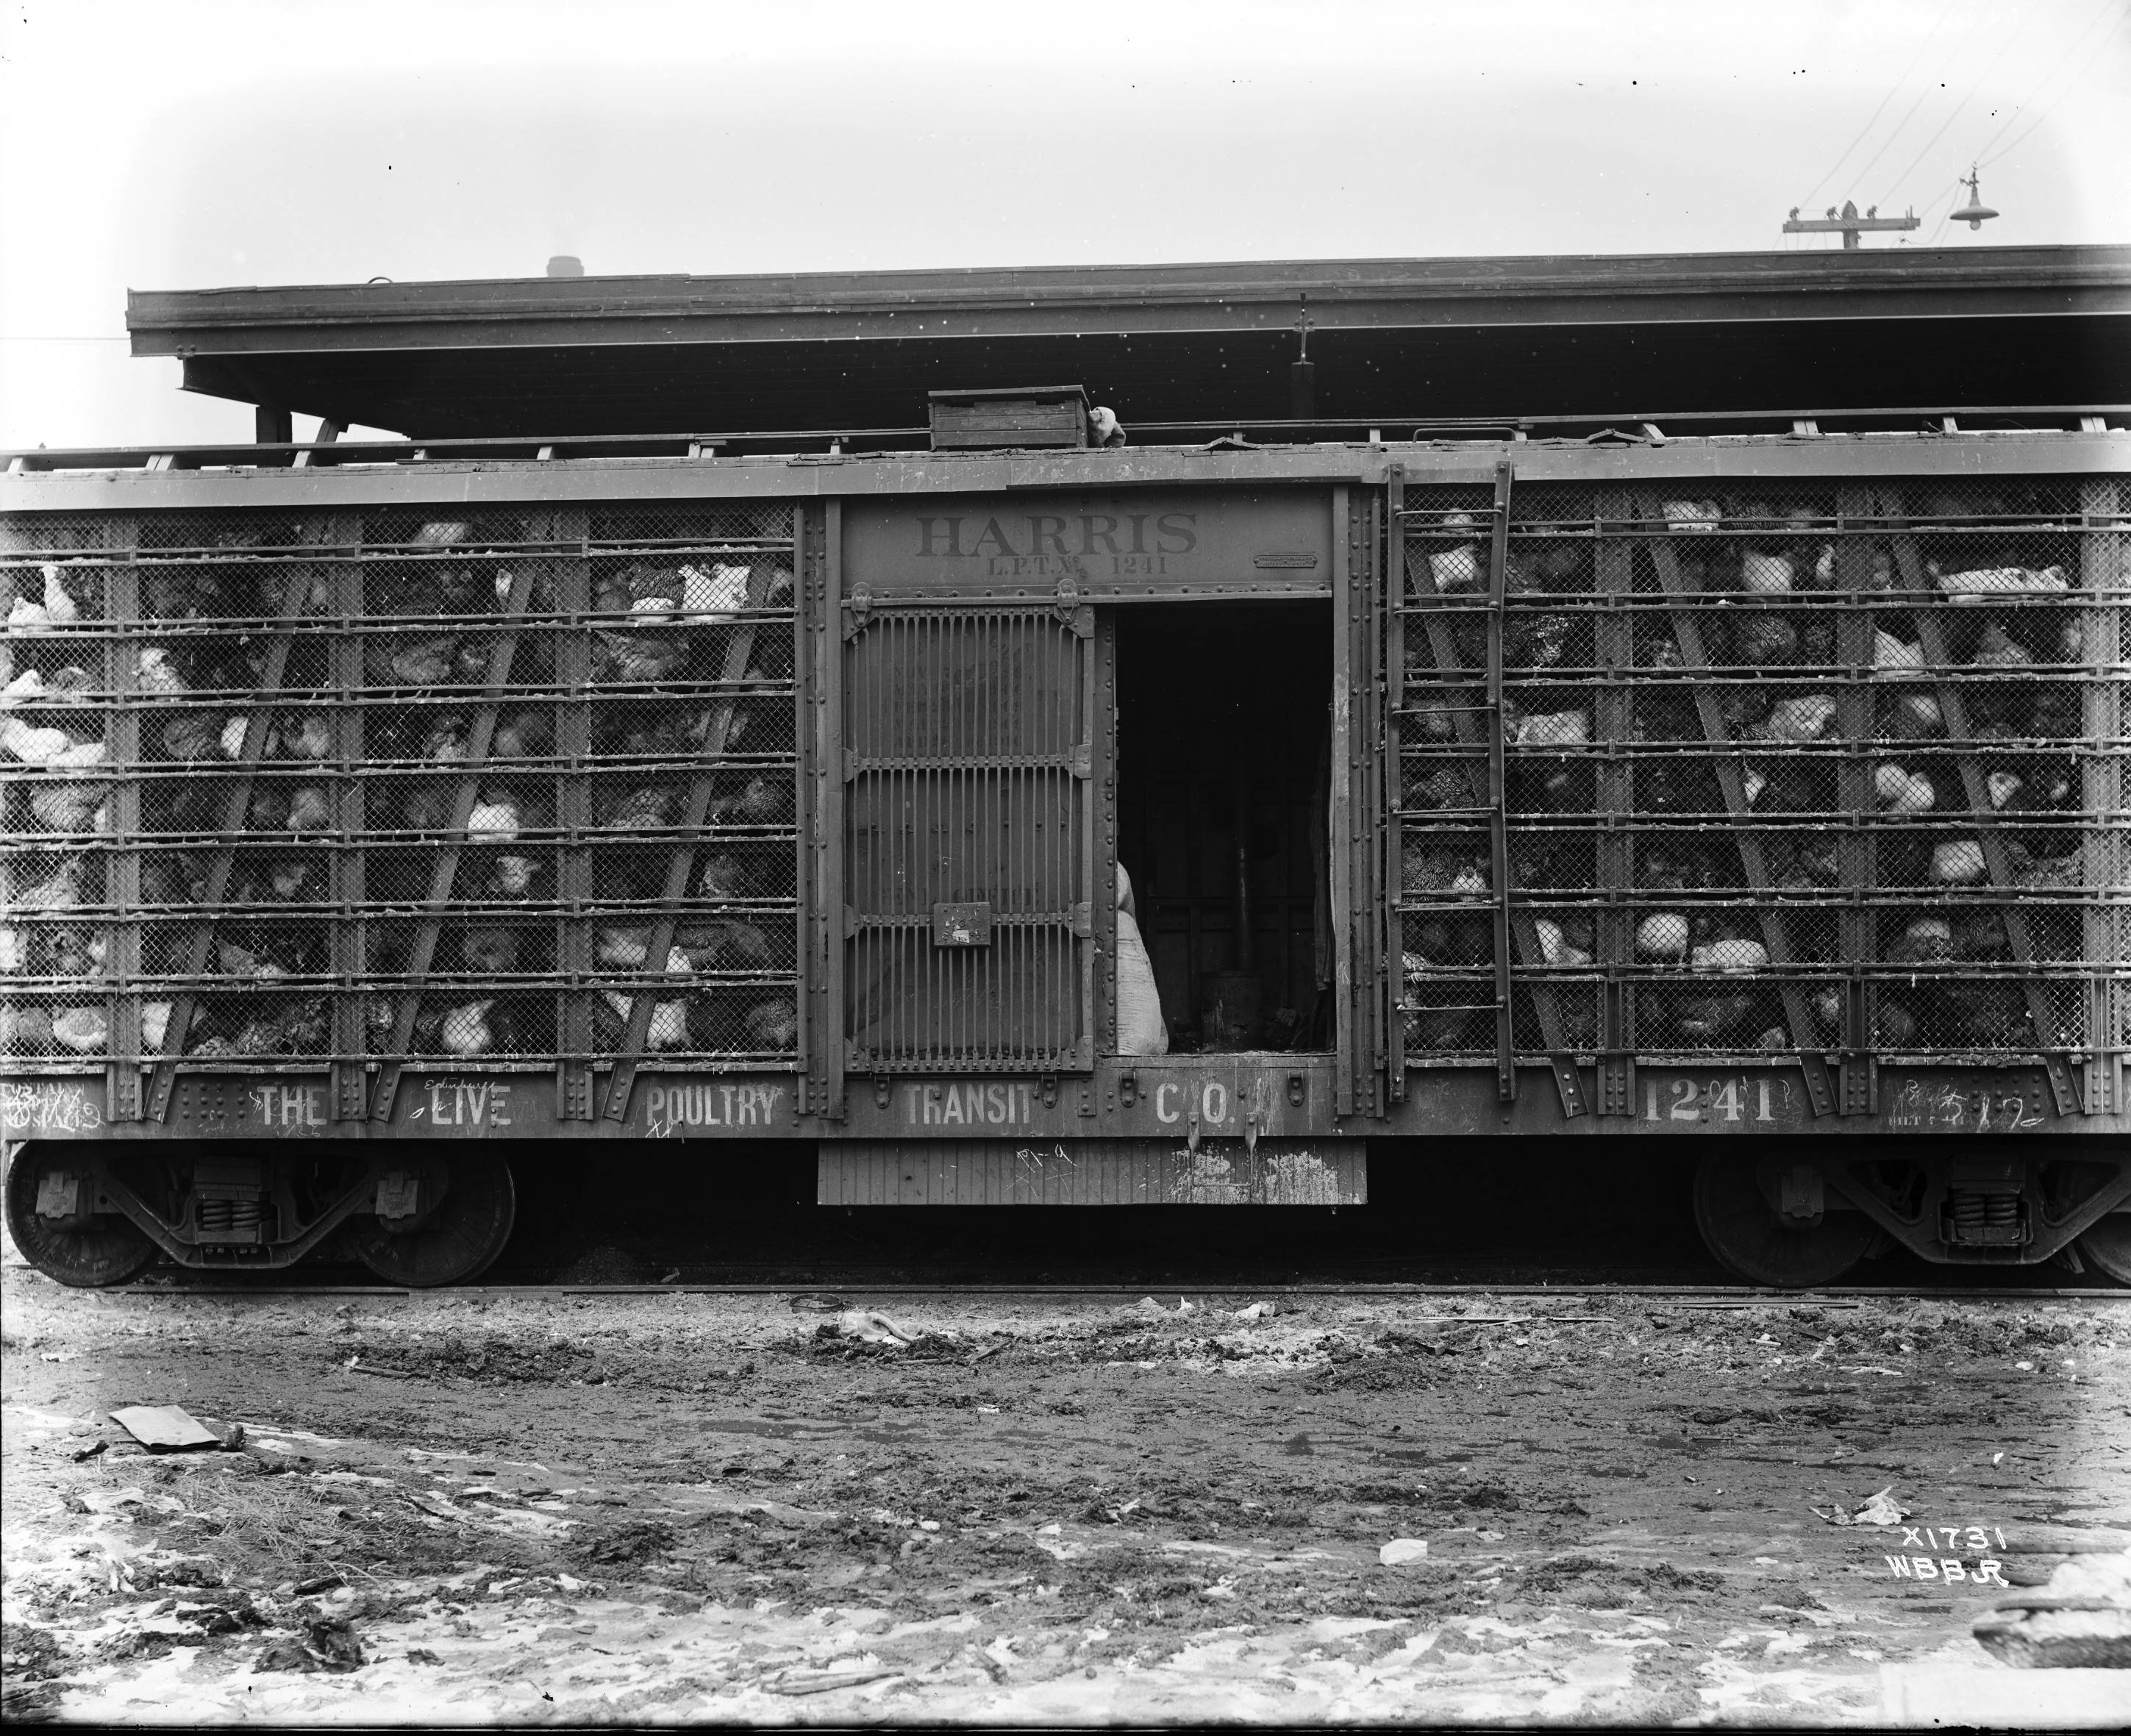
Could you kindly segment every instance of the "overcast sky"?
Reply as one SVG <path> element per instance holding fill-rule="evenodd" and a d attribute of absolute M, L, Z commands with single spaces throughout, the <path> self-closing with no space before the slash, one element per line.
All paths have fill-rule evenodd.
<path fill-rule="evenodd" d="M 122 334 L 126 289 L 539 275 L 551 253 L 578 253 L 591 274 L 1446 255 L 1705 251 L 1783 247 L 1785 212 L 1855 200 L 1923 219 L 1908 245 L 1974 246 L 2131 241 L 2131 0 L 1468 0 L 1455 4 L 941 3 L 635 4 L 369 0 L 328 6 L 213 0 L 9 0 L 0 53 L 0 447 L 250 438 L 249 408 L 180 394 L 175 361 L 130 361 Z M 1976 158 L 1985 201 L 2004 214 L 1977 232 L 1942 222 Z"/>

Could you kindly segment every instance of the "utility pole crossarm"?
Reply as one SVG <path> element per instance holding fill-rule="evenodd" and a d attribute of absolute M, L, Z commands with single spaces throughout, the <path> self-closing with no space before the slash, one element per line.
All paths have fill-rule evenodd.
<path fill-rule="evenodd" d="M 1920 221 L 1911 209 L 1900 218 L 1880 218 L 1874 206 L 1860 217 L 1853 203 L 1846 203 L 1840 211 L 1829 207 L 1823 219 L 1800 219 L 1798 208 L 1793 208 L 1782 228 L 1784 233 L 1836 232 L 1842 234 L 1845 249 L 1856 249 L 1860 245 L 1860 233 L 1869 231 L 1911 231 L 1920 227 Z"/>

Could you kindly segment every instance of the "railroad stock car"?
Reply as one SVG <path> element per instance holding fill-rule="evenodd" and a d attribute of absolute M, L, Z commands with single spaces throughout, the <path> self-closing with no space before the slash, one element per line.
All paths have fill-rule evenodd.
<path fill-rule="evenodd" d="M 160 1257 L 202 1271 L 269 1270 L 330 1248 L 407 1285 L 473 1279 L 512 1232 L 515 1162 L 539 1152 L 621 1175 L 641 1141 L 691 1142 L 704 1163 L 805 1141 L 824 1204 L 1362 1204 L 1371 1165 L 1474 1164 L 1605 1163 L 1671 1140 L 1712 1251 L 1754 1282 L 1821 1284 L 1891 1243 L 1948 1265 L 2076 1262 L 2131 1280 L 2131 932 L 2125 673 L 2131 659 L 2131 249 L 1418 262 L 743 280 L 583 279 L 136 296 L 136 350 L 184 358 L 187 385 L 258 406 L 252 446 L 10 454 L 0 485 L 0 819 L 7 1225 L 29 1260 L 68 1284 L 122 1282 Z M 291 410 L 324 418 L 318 441 L 290 440 Z"/>

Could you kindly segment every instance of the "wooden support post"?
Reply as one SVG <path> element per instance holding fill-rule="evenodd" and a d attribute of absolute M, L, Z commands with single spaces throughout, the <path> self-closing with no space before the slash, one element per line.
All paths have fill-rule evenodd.
<path fill-rule="evenodd" d="M 591 607 L 589 514 L 584 508 L 566 508 L 556 513 L 550 532 L 558 545 L 575 549 L 555 561 L 556 610 L 562 620 L 555 641 L 556 680 L 563 696 L 554 715 L 558 772 L 554 794 L 558 835 L 556 866 L 558 920 L 557 956 L 564 982 L 561 1002 L 558 1098 L 560 1117 L 566 1121 L 591 1121 L 595 1116 L 592 1006 L 589 985 L 594 963 L 593 941 L 586 912 L 594 898 L 592 850 L 587 837 L 593 817 L 588 767 L 591 754 L 590 703 L 592 631 L 585 618 Z"/>
<path fill-rule="evenodd" d="M 2081 617 L 2081 677 L 2084 691 L 2081 804 L 2088 825 L 2082 846 L 2083 888 L 2082 955 L 2091 974 L 2087 1040 L 2090 1057 L 2083 1103 L 2087 1113 L 2123 1112 L 2126 1107 L 2125 1048 L 2131 1014 L 2131 985 L 2120 977 L 2131 957 L 2131 758 L 2123 670 L 2131 659 L 2124 591 L 2131 581 L 2122 480 L 2103 476 L 2082 482 L 2081 588 L 2093 600 Z"/>
<path fill-rule="evenodd" d="M 1633 1116 L 1632 988 L 1623 975 L 1635 963 L 1632 913 L 1624 905 L 1635 883 L 1635 767 L 1626 750 L 1635 739 L 1634 692 L 1626 683 L 1633 671 L 1632 543 L 1619 535 L 1605 535 L 1606 526 L 1629 517 L 1630 498 L 1622 490 L 1601 490 L 1593 502 L 1596 531 L 1594 652 L 1601 681 L 1596 693 L 1595 735 L 1602 755 L 1596 768 L 1594 806 L 1601 829 L 1594 839 L 1594 877 L 1607 901 L 1598 916 L 1595 951 L 1607 978 L 1600 1011 L 1598 1113 L 1607 1116 Z"/>
<path fill-rule="evenodd" d="M 360 629 L 365 617 L 365 568 L 362 555 L 363 519 L 359 513 L 334 514 L 328 533 L 329 597 L 337 621 L 329 652 L 334 704 L 333 830 L 330 887 L 333 906 L 332 952 L 334 983 L 333 1119 L 359 1124 L 367 1117 L 367 1031 L 360 986 L 369 973 L 369 925 L 366 916 L 366 715 L 358 701 L 366 685 L 363 639 Z"/>
<path fill-rule="evenodd" d="M 1385 681 L 1382 877 L 1386 923 L 1383 997 L 1386 1095 L 1389 1103 L 1403 1102 L 1406 1094 L 1405 1029 L 1400 1003 L 1403 995 L 1404 920 L 1395 904 L 1403 878 L 1403 828 L 1399 816 L 1406 804 L 1406 772 L 1401 710 L 1405 703 L 1406 615 L 1405 599 L 1406 549 L 1403 515 L 1405 473 L 1401 466 L 1391 465 L 1387 471 L 1380 587 L 1385 628 L 1383 677 Z"/>
<path fill-rule="evenodd" d="M 1845 988 L 1840 1084 L 1841 1114 L 1865 1114 L 1876 1107 L 1877 988 L 1870 968 L 1880 959 L 1878 911 L 1868 901 L 1877 888 L 1877 841 L 1871 830 L 1877 808 L 1872 767 L 1868 758 L 1873 730 L 1871 677 L 1875 665 L 1876 617 L 1866 600 L 1871 595 L 1870 548 L 1861 535 L 1872 505 L 1868 492 L 1851 484 L 1837 490 L 1836 572 L 1841 605 L 1836 624 L 1837 662 L 1843 673 L 1836 714 L 1843 748 L 1836 779 L 1842 828 L 1838 844 L 1839 877 L 1846 901 L 1840 916 L 1843 956 L 1850 968 Z"/>
<path fill-rule="evenodd" d="M 105 933 L 108 1031 L 107 1102 L 111 1119 L 128 1121 L 141 1119 L 141 1000 L 139 981 L 142 962 L 141 831 L 140 576 L 136 561 L 138 528 L 135 515 L 122 513 L 106 521 L 106 617 L 114 631 L 103 644 L 104 683 L 113 697 L 106 715 L 106 759 L 121 775 L 108 787 L 106 820 L 111 844 L 105 855 L 104 901 L 113 916 Z"/>
<path fill-rule="evenodd" d="M 832 1121 L 844 1119 L 846 1049 L 845 1018 L 844 695 L 842 502 L 833 499 L 808 513 L 820 535 L 819 547 L 809 546 L 800 575 L 806 581 L 797 630 L 811 651 L 814 798 L 807 814 L 813 900 L 808 922 L 812 963 L 808 985 L 816 1112 Z"/>

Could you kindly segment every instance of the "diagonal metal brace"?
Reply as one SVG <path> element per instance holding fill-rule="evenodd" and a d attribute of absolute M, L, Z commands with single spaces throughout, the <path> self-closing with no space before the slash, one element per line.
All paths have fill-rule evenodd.
<path fill-rule="evenodd" d="M 1949 657 L 1913 533 L 1905 522 L 1900 494 L 1889 490 L 1881 496 L 1904 586 L 1924 599 L 1912 611 L 1920 648 L 1929 667 L 1940 677 L 1932 685 L 1949 739 L 1970 744 L 1957 758 L 1971 820 L 1975 827 L 1990 886 L 2009 894 L 2009 901 L 1998 908 L 2016 963 L 2032 970 L 2036 955 L 2027 916 L 2020 906 L 2003 832 L 1973 741 L 1961 687 L 1944 679 Z M 2046 989 L 2032 973 L 2020 980 L 2058 1116 L 2082 1112 L 2081 1081 L 2063 1051 L 2052 1046 L 2053 1021 Z"/>
<path fill-rule="evenodd" d="M 681 824 L 686 835 L 673 846 L 646 951 L 644 969 L 648 976 L 666 977 L 680 910 L 687 897 L 696 858 L 698 833 L 708 817 L 713 791 L 736 714 L 736 702 L 728 698 L 715 709 L 703 747 L 703 765 L 692 779 Z M 637 1071 L 645 1051 L 657 998 L 656 989 L 645 988 L 633 995 L 624 1036 L 615 1057 L 601 1112 L 606 1120 L 619 1122 L 625 1119 Z M 752 657 L 757 627 L 750 620 L 737 627 L 727 645 L 721 678 L 727 685 L 741 681 Z M 759 569 L 750 576 L 746 606 L 756 610 L 764 607 L 769 576 Z"/>
<path fill-rule="evenodd" d="M 219 829 L 226 840 L 246 830 L 257 767 L 264 757 L 274 711 L 271 702 L 256 705 L 247 715 L 243 738 L 237 758 L 237 772 L 230 783 Z M 179 1061 L 198 1000 L 198 991 L 189 986 L 174 997 L 162 1045 L 148 1085 L 146 1114 L 157 1122 L 167 1121 Z M 214 853 L 199 902 L 208 913 L 196 921 L 190 939 L 184 974 L 189 983 L 204 973 L 219 907 L 226 897 L 234 863 L 235 843 L 225 840 Z M 268 643 L 256 693 L 264 696 L 279 693 L 295 638 L 294 625 L 284 624 Z M 291 571 L 281 603 L 280 619 L 286 624 L 298 618 L 315 576 L 309 566 L 299 566 Z"/>
<path fill-rule="evenodd" d="M 1698 680 L 1692 688 L 1701 728 L 1712 749 L 1712 763 L 1731 819 L 1744 873 L 1751 892 L 1765 899 L 1771 889 L 1759 835 L 1750 830 L 1752 820 L 1738 758 L 1712 687 Z M 1785 978 L 1779 989 L 1804 1079 L 1809 1107 L 1816 1118 L 1838 1112 L 1838 1100 L 1822 1053 L 1809 1044 L 1813 1029 L 1803 992 L 1794 978 Z M 1677 606 L 1667 611 L 1686 667 L 1699 675 L 1709 668 L 1693 610 Z M 1651 552 L 1660 584 L 1669 598 L 1684 599 L 1699 594 L 1683 570 L 1672 546 L 1661 538 L 1651 539 Z M 1764 903 L 1757 911 L 1769 961 L 1779 968 L 1789 969 L 1795 963 L 1786 925 L 1779 912 Z"/>
<path fill-rule="evenodd" d="M 512 624 L 501 630 L 491 650 L 481 704 L 476 708 L 443 845 L 433 867 L 422 922 L 415 932 L 405 970 L 414 983 L 401 997 L 370 1108 L 371 1121 L 390 1123 L 401 1074 L 410 1053 L 414 1031 L 448 906 L 451 900 L 482 772 L 489 756 L 503 695 L 509 686 L 519 636 L 518 624 L 527 610 L 533 580 L 533 564 L 521 562 L 501 613 Z"/>

